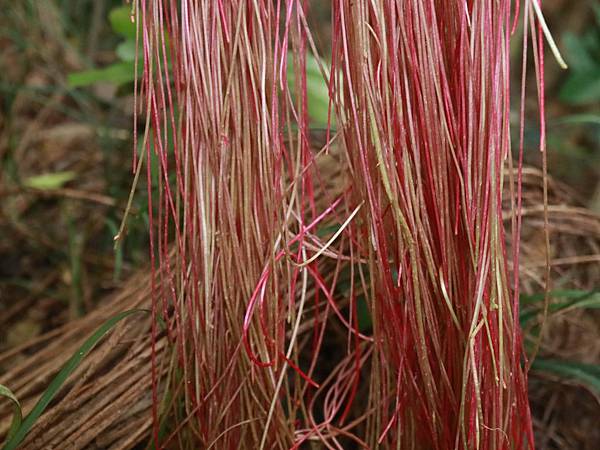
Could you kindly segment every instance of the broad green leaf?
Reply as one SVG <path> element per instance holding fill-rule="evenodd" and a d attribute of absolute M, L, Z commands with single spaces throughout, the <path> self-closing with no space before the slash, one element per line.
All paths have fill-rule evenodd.
<path fill-rule="evenodd" d="M 563 35 L 563 43 L 566 49 L 566 53 L 569 58 L 569 67 L 574 72 L 583 72 L 592 70 L 597 66 L 598 62 L 594 60 L 588 49 L 585 39 L 572 33 L 568 32 Z"/>
<path fill-rule="evenodd" d="M 127 62 L 131 62 L 135 61 L 136 57 L 136 45 L 135 40 L 127 39 L 119 44 L 116 49 L 116 53 L 119 58 L 123 61 Z"/>
<path fill-rule="evenodd" d="M 20 426 L 22 422 L 22 411 L 21 406 L 18 400 L 11 390 L 4 386 L 5 385 L 0 384 L 0 396 L 8 398 L 13 404 L 13 416 L 11 424 L 7 437 L 7 439 L 11 439 L 14 435 Z"/>
<path fill-rule="evenodd" d="M 64 171 L 62 172 L 48 173 L 30 177 L 24 180 L 23 185 L 27 187 L 43 190 L 53 190 L 58 189 L 65 185 L 68 182 L 72 180 L 76 177 L 76 173 L 71 171 Z"/>
<path fill-rule="evenodd" d="M 592 59 L 597 63 L 594 64 L 598 65 L 598 61 L 600 57 L 600 27 L 591 29 L 581 37 L 586 48 Z"/>
<path fill-rule="evenodd" d="M 328 82 L 323 77 L 316 60 L 312 55 L 308 55 L 306 63 L 307 89 L 307 94 L 309 109 L 309 114 L 319 126 L 327 126 L 329 110 L 329 95 Z"/>
<path fill-rule="evenodd" d="M 148 312 L 144 310 L 136 309 L 126 311 L 118 314 L 110 318 L 99 327 L 82 345 L 76 352 L 66 363 L 52 381 L 33 408 L 31 412 L 27 415 L 13 435 L 4 445 L 3 450 L 15 450 L 25 438 L 33 426 L 62 387 L 67 379 L 77 368 L 82 361 L 102 338 L 120 321 L 133 314 L 141 312 Z"/>
<path fill-rule="evenodd" d="M 327 127 L 329 107 L 329 97 L 328 82 L 323 76 L 320 71 L 318 63 L 314 56 L 307 54 L 306 59 L 306 77 L 307 91 L 308 113 L 315 126 Z M 289 87 L 293 92 L 295 84 L 295 70 L 292 58 L 288 59 L 288 69 L 287 74 Z M 334 123 L 334 115 L 332 112 L 332 126 Z"/>
<path fill-rule="evenodd" d="M 600 365 L 596 365 L 573 362 L 548 359 L 536 358 L 530 368 L 535 371 L 556 375 L 566 380 L 585 386 L 597 395 L 600 395 Z"/>
<path fill-rule="evenodd" d="M 571 104 L 588 104 L 600 101 L 600 65 L 596 65 L 593 69 L 580 72 L 573 72 L 563 85 L 560 91 L 560 98 L 564 101 Z"/>
<path fill-rule="evenodd" d="M 135 77 L 135 65 L 133 61 L 123 61 L 125 62 L 116 63 L 101 69 L 96 69 L 79 72 L 71 73 L 68 76 L 68 84 L 72 87 L 79 87 L 91 85 L 100 82 L 107 82 L 119 85 L 134 81 Z"/>
<path fill-rule="evenodd" d="M 117 33 L 127 38 L 135 39 L 136 35 L 136 24 L 132 20 L 131 11 L 131 7 L 126 6 L 123 6 L 112 9 L 109 14 L 109 19 L 112 29 Z"/>

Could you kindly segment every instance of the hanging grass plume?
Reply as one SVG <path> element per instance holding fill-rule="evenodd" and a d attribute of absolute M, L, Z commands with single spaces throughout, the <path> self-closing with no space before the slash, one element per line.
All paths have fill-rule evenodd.
<path fill-rule="evenodd" d="M 510 1 L 334 1 L 334 82 L 343 137 L 354 176 L 355 195 L 367 202 L 361 216 L 368 225 L 369 246 L 364 246 L 362 257 L 368 260 L 373 287 L 368 300 L 374 316 L 375 358 L 370 401 L 376 411 L 370 418 L 368 444 L 388 448 L 476 448 L 487 449 L 534 448 L 527 394 L 527 378 L 520 361 L 523 356 L 518 319 L 518 291 L 512 293 L 502 219 L 503 163 L 511 156 L 509 127 L 510 101 L 509 77 Z M 539 10 L 536 0 L 526 3 L 527 12 L 533 6 Z M 536 58 L 541 59 L 541 46 L 536 46 Z"/>
<path fill-rule="evenodd" d="M 147 179 L 153 276 L 153 335 L 166 334 L 173 348 L 171 361 L 153 360 L 154 442 L 163 448 L 300 448 L 305 442 L 318 442 L 328 448 L 374 448 L 489 449 L 534 448 L 518 315 L 518 274 L 511 274 L 502 219 L 503 167 L 510 154 L 509 46 L 511 23 L 511 1 L 333 0 L 332 70 L 318 64 L 329 83 L 330 124 L 334 116 L 339 132 L 328 129 L 325 147 L 315 149 L 309 124 L 306 66 L 309 51 L 319 60 L 306 18 L 308 1 L 139 0 L 135 6 L 144 68 L 139 90 L 146 125 L 141 143 Z M 536 0 L 525 2 L 525 23 L 536 20 L 534 46 L 543 113 L 542 17 Z M 348 171 L 331 188 L 327 161 L 338 149 L 346 154 L 335 161 L 337 171 Z M 520 164 L 512 204 L 520 215 Z M 518 242 L 520 220 L 514 220 L 512 234 Z M 518 268 L 518 250 L 513 250 L 513 265 Z M 287 80 L 289 64 L 295 77 Z M 159 376 L 168 365 L 168 378 Z"/>
<path fill-rule="evenodd" d="M 294 96 L 287 85 L 287 64 L 295 64 L 297 73 L 305 74 L 306 35 L 302 23 L 302 5 L 296 2 L 246 1 L 141 1 L 137 7 L 144 61 L 143 76 L 140 87 L 147 123 L 142 142 L 146 160 L 154 282 L 154 315 L 162 320 L 175 350 L 165 400 L 159 402 L 158 366 L 164 362 L 154 361 L 155 442 L 168 448 L 175 442 L 194 442 L 204 448 L 237 448 L 241 441 L 268 448 L 287 448 L 295 441 L 291 419 L 302 403 L 295 393 L 303 390 L 299 385 L 318 386 L 300 367 L 296 341 L 307 297 L 309 268 L 300 269 L 299 262 L 307 259 L 304 240 L 333 209 L 317 211 L 309 140 L 305 76 L 297 77 Z M 159 416 L 170 421 L 171 436 L 160 436 Z M 309 261 L 310 271 L 318 277 L 317 264 Z"/>

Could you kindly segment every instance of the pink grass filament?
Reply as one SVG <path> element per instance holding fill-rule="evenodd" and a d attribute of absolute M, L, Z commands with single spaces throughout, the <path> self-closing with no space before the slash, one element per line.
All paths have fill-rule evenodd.
<path fill-rule="evenodd" d="M 370 300 L 375 316 L 374 334 L 382 374 L 377 377 L 382 399 L 395 389 L 395 402 L 384 402 L 371 420 L 384 425 L 377 443 L 388 447 L 447 448 L 509 449 L 533 447 L 525 372 L 520 363 L 522 352 L 516 304 L 519 298 L 510 291 L 502 216 L 503 163 L 510 156 L 509 61 L 510 1 L 394 1 L 378 3 L 340 0 L 334 2 L 334 59 L 338 75 L 335 81 L 347 120 L 342 131 L 360 196 L 368 201 L 363 220 L 369 224 L 372 241 L 368 256 L 375 292 Z"/>
<path fill-rule="evenodd" d="M 333 199 L 312 146 L 307 92 L 306 55 L 314 46 L 306 18 L 308 2 L 299 0 L 138 0 L 138 33 L 144 69 L 138 85 L 143 104 L 139 116 L 147 120 L 142 149 L 146 164 L 153 280 L 153 342 L 157 341 L 159 317 L 174 348 L 173 361 L 158 361 L 153 350 L 154 442 L 160 448 L 159 430 L 163 416 L 174 422 L 168 442 L 193 443 L 201 448 L 264 448 L 299 448 L 309 440 L 337 450 L 350 441 L 363 448 L 482 449 L 517 449 L 534 448 L 518 315 L 518 272 L 510 273 L 502 217 L 504 165 L 510 156 L 510 107 L 509 44 L 513 23 L 510 0 L 333 0 L 332 64 L 329 76 L 330 112 L 340 129 L 336 144 L 345 152 L 349 171 L 341 196 Z M 511 231 L 514 243 L 520 235 L 521 159 L 511 201 L 517 212 Z M 330 358 L 322 343 L 331 334 L 343 339 L 329 373 L 319 366 Z M 543 52 L 541 40 L 534 42 L 543 123 Z M 358 296 L 364 297 L 373 330 L 359 329 Z M 318 234 L 327 224 L 340 231 L 325 245 Z M 295 69 L 294 86 L 287 84 L 287 65 Z M 513 265 L 518 268 L 519 250 L 516 244 L 511 251 Z M 350 274 L 347 289 L 340 280 L 343 270 Z M 529 2 L 516 3 L 531 18 Z"/>

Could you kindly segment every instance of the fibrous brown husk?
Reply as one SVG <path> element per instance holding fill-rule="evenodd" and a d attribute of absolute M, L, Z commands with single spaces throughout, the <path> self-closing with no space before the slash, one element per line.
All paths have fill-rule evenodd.
<path fill-rule="evenodd" d="M 151 360 L 150 318 L 140 316 L 124 321 L 92 351 L 35 426 L 21 448 L 26 449 L 56 449 L 75 448 L 130 449 L 148 440 L 152 429 Z M 150 274 L 148 269 L 144 269 L 128 281 L 119 292 L 103 301 L 98 309 L 86 316 L 0 355 L 0 370 L 4 370 L 0 382 L 13 390 L 22 403 L 25 412 L 29 411 L 64 362 L 75 352 L 84 340 L 108 318 L 122 311 L 137 308 L 149 308 L 151 303 Z M 579 206 L 575 195 L 560 183 L 550 180 L 549 213 L 553 288 L 591 290 L 600 276 L 600 218 Z M 578 386 L 565 387 L 558 382 L 532 374 L 530 394 L 535 420 L 538 448 L 595 449 L 600 440 L 600 431 L 594 425 L 600 417 L 600 406 L 590 394 Z M 523 180 L 523 229 L 521 246 L 520 277 L 523 291 L 529 294 L 543 291 L 544 260 L 542 174 L 537 169 L 524 169 Z M 600 315 L 589 311 L 575 311 L 568 315 L 549 318 L 540 354 L 562 357 L 590 363 L 600 363 Z M 0 440 L 5 437 L 10 421 L 10 404 L 1 403 Z M 166 337 L 160 336 L 156 345 L 158 361 L 170 355 Z M 507 206 L 506 221 L 510 220 L 510 210 Z M 573 414 L 573 408 L 583 413 Z"/>
<path fill-rule="evenodd" d="M 151 350 L 149 343 L 150 320 L 141 315 L 116 326 L 108 338 L 104 339 L 83 362 L 33 429 L 21 448 L 39 449 L 54 448 L 130 448 L 145 438 L 151 426 L 150 364 Z M 99 308 L 88 315 L 10 351 L 0 356 L 0 366 L 8 369 L 0 379 L 0 383 L 10 387 L 17 394 L 25 412 L 29 411 L 53 377 L 68 358 L 76 352 L 86 337 L 94 332 L 105 320 L 121 311 L 148 306 L 151 298 L 149 276 L 143 271 L 131 279 L 118 293 L 105 300 Z M 2 420 L 0 435 L 4 438 L 7 431 L 8 420 Z M 9 419 L 9 409 L 5 408 L 0 411 L 2 419 Z M 162 340 L 157 346 L 159 354 L 164 347 Z"/>

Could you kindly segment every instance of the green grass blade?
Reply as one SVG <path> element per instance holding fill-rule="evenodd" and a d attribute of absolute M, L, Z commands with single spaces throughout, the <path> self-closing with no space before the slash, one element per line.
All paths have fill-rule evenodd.
<path fill-rule="evenodd" d="M 100 340 L 119 322 L 130 315 L 141 312 L 147 312 L 146 310 L 136 309 L 126 311 L 118 314 L 110 318 L 93 333 L 67 362 L 56 376 L 42 395 L 32 410 L 26 417 L 20 425 L 12 437 L 7 442 L 2 450 L 15 450 L 24 439 L 33 426 L 59 391 L 67 379 L 76 369 L 82 361 Z"/>
<path fill-rule="evenodd" d="M 552 124 L 557 125 L 576 125 L 585 124 L 600 125 L 600 115 L 596 114 L 585 114 L 574 114 L 568 115 L 552 121 Z"/>
<path fill-rule="evenodd" d="M 549 293 L 550 298 L 578 299 L 600 293 L 599 291 L 570 290 L 554 290 Z M 545 293 L 530 294 L 532 295 L 524 294 L 520 295 L 520 300 L 523 305 L 527 305 L 543 301 L 545 297 Z"/>
<path fill-rule="evenodd" d="M 600 365 L 596 365 L 565 361 L 536 358 L 531 367 L 534 371 L 556 375 L 566 380 L 571 381 L 584 386 L 591 390 L 596 396 L 600 395 Z"/>
<path fill-rule="evenodd" d="M 22 422 L 22 410 L 20 404 L 18 400 L 11 390 L 4 386 L 0 384 L 0 395 L 9 399 L 13 404 L 13 417 L 10 429 L 8 433 L 7 439 L 10 440 L 20 426 Z"/>
<path fill-rule="evenodd" d="M 574 291 L 557 291 L 549 293 L 551 297 L 565 299 L 562 301 L 554 302 L 550 304 L 548 309 L 551 314 L 565 311 L 573 309 L 600 309 L 600 292 L 596 291 L 589 292 L 572 290 Z M 526 306 L 522 311 L 520 315 L 521 326 L 523 327 L 536 318 L 541 309 L 541 305 L 535 305 L 543 300 L 543 294 L 529 296 L 522 298 L 523 302 Z"/>

